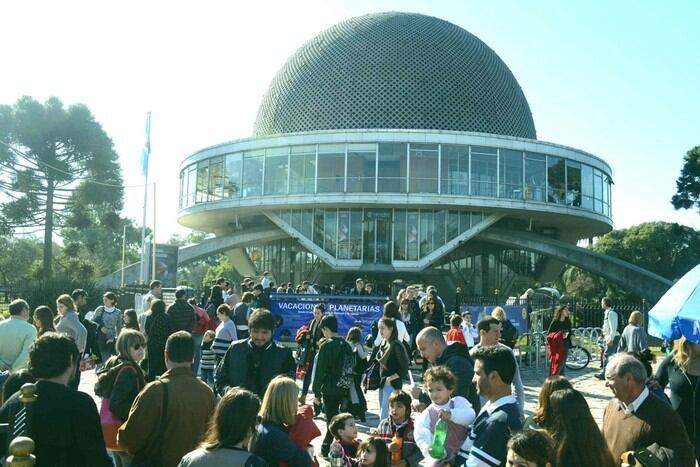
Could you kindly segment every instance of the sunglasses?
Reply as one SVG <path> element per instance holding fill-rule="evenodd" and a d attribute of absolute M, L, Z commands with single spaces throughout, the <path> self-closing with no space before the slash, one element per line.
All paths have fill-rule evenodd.
<path fill-rule="evenodd" d="M 144 344 L 142 344 L 138 343 L 140 344 L 135 344 L 132 348 L 135 350 L 140 350 L 140 349 L 145 347 Z"/>

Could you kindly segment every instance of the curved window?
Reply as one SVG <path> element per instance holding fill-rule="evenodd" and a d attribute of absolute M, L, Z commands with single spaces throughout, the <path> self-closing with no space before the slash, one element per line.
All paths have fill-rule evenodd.
<path fill-rule="evenodd" d="M 223 157 L 219 157 L 210 160 L 209 165 L 208 201 L 212 201 L 221 200 L 223 197 L 224 171 L 224 161 Z"/>
<path fill-rule="evenodd" d="M 603 176 L 601 171 L 594 169 L 594 207 L 596 212 L 603 213 Z"/>
<path fill-rule="evenodd" d="M 289 167 L 290 174 L 289 179 L 289 194 L 306 193 L 315 193 L 316 163 L 316 145 L 309 146 L 296 146 L 291 148 Z"/>
<path fill-rule="evenodd" d="M 547 175 L 546 168 L 546 156 L 539 154 L 525 153 L 525 186 L 524 188 L 525 200 L 545 202 L 546 179 Z"/>
<path fill-rule="evenodd" d="M 318 145 L 318 170 L 317 193 L 341 193 L 345 191 L 345 155 L 346 145 L 342 144 L 334 145 Z"/>
<path fill-rule="evenodd" d="M 523 153 L 519 151 L 501 149 L 499 152 L 499 170 L 500 188 L 499 195 L 504 198 L 511 199 L 523 199 Z"/>
<path fill-rule="evenodd" d="M 241 153 L 236 153 L 227 155 L 225 161 L 225 176 L 223 192 L 224 190 L 224 198 L 231 198 L 240 196 L 241 190 L 242 162 L 242 157 Z"/>
<path fill-rule="evenodd" d="M 178 206 L 183 209 L 196 204 L 240 197 L 255 197 L 263 195 L 330 193 L 421 193 L 466 197 L 470 196 L 541 202 L 590 210 L 609 217 L 611 213 L 611 181 L 608 174 L 585 163 L 562 157 L 502 148 L 445 144 L 410 143 L 342 143 L 267 148 L 216 156 L 190 164 L 180 172 Z M 436 237 L 439 244 L 443 236 L 448 239 L 457 224 L 461 232 L 463 222 L 455 223 L 446 212 L 444 218 L 432 218 L 440 223 L 439 231 L 406 211 L 404 241 L 390 240 L 389 251 L 409 261 L 420 257 Z M 362 238 L 355 241 L 351 234 L 346 245 L 335 244 L 334 249 L 342 249 L 343 259 L 360 259 Z M 346 223 L 353 224 L 351 212 Z M 427 229 L 433 232 L 428 239 Z"/>
<path fill-rule="evenodd" d="M 582 164 L 578 162 L 567 160 L 566 163 L 566 203 L 568 206 L 581 207 L 582 191 Z"/>
<path fill-rule="evenodd" d="M 264 151 L 262 150 L 246 152 L 243 155 L 243 170 L 242 197 L 260 196 L 262 192 L 263 169 L 264 163 Z"/>
<path fill-rule="evenodd" d="M 469 146 L 446 145 L 442 145 L 441 152 L 442 159 L 441 170 L 441 176 L 442 180 L 441 193 L 452 195 L 469 195 Z"/>
<path fill-rule="evenodd" d="M 347 192 L 351 193 L 376 192 L 376 144 L 348 144 L 347 155 Z"/>
<path fill-rule="evenodd" d="M 548 174 L 548 190 L 547 201 L 551 203 L 560 204 L 565 204 L 565 160 L 561 158 L 552 156 L 547 156 Z"/>
<path fill-rule="evenodd" d="M 581 178 L 581 182 L 582 202 L 581 206 L 586 209 L 593 210 L 594 208 L 594 182 L 593 184 L 594 176 L 594 169 L 590 166 L 582 163 Z"/>
<path fill-rule="evenodd" d="M 497 191 L 497 149 L 473 146 L 471 148 L 471 194 L 477 196 L 492 197 L 496 197 Z"/>
<path fill-rule="evenodd" d="M 438 193 L 439 144 L 422 144 L 410 143 L 410 177 L 409 192 L 414 193 Z"/>
<path fill-rule="evenodd" d="M 406 183 L 407 161 L 406 152 L 407 144 L 389 143 L 385 144 L 383 143 L 378 145 L 378 153 L 377 172 L 378 176 L 377 183 L 377 192 L 402 193 L 406 193 Z"/>
<path fill-rule="evenodd" d="M 264 194 L 269 195 L 287 194 L 289 162 L 289 148 L 285 147 L 283 148 L 271 148 L 266 151 L 264 166 L 265 170 L 264 178 L 265 182 L 265 187 Z"/>

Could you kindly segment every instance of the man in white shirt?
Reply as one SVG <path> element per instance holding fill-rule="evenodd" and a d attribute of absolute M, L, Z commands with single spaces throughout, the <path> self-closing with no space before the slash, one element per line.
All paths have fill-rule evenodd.
<path fill-rule="evenodd" d="M 598 379 L 605 380 L 604 370 L 611 356 L 614 355 L 618 347 L 620 336 L 619 330 L 621 322 L 621 318 L 618 312 L 613 309 L 611 299 L 607 297 L 603 297 L 601 300 L 601 304 L 604 314 L 604 318 L 602 328 L 602 333 L 605 346 L 603 366 L 601 370 L 596 376 Z"/>
<path fill-rule="evenodd" d="M 512 392 L 517 400 L 521 419 L 524 419 L 524 404 L 525 398 L 524 393 L 524 389 L 517 361 L 511 349 L 505 345 L 499 342 L 501 325 L 497 319 L 492 317 L 485 317 L 477 323 L 477 327 L 480 337 L 480 342 L 473 347 L 469 352 L 473 359 L 475 354 L 480 348 L 491 347 L 501 347 L 507 349 L 515 362 L 515 371 L 512 380 Z M 486 399 L 482 396 L 482 406 L 486 403 Z"/>
<path fill-rule="evenodd" d="M 270 288 L 270 284 L 271 282 L 270 277 L 269 279 L 270 273 L 268 271 L 264 271 L 260 283 L 263 287 L 263 289 L 267 289 Z"/>
<path fill-rule="evenodd" d="M 9 304 L 10 318 L 0 322 L 0 371 L 9 371 L 14 372 L 22 369 L 27 368 L 29 360 L 29 351 L 31 346 L 36 339 L 37 332 L 35 327 L 29 324 L 27 321 L 29 317 L 29 307 L 26 301 L 22 300 L 15 300 Z"/>
<path fill-rule="evenodd" d="M 467 347 L 471 349 L 478 342 L 479 338 L 479 334 L 474 325 L 472 321 L 471 311 L 467 310 L 462 313 L 462 323 L 460 326 L 466 341 Z"/>

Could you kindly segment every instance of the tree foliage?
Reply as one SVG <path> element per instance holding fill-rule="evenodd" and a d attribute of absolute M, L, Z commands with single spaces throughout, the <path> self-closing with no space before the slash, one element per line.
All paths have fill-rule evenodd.
<path fill-rule="evenodd" d="M 700 232 L 689 227 L 667 222 L 648 222 L 626 229 L 614 230 L 603 236 L 591 247 L 594 251 L 629 262 L 671 280 L 677 280 L 700 262 Z M 604 279 L 572 266 L 567 266 L 561 275 L 561 282 L 567 294 L 571 294 L 586 298 L 595 298 L 607 295 L 620 300 L 631 300 L 640 298 Z"/>
<path fill-rule="evenodd" d="M 209 285 L 211 281 L 221 277 L 223 277 L 235 283 L 240 281 L 242 279 L 239 273 L 235 269 L 229 258 L 225 254 L 220 254 L 216 259 L 216 264 L 209 268 L 203 278 L 202 285 Z"/>
<path fill-rule="evenodd" d="M 0 237 L 0 287 L 11 290 L 17 290 L 25 284 L 35 282 L 37 277 L 41 270 L 41 264 L 42 246 L 39 241 L 31 237 L 21 238 L 7 237 Z"/>
<path fill-rule="evenodd" d="M 122 207 L 123 197 L 122 174 L 111 140 L 86 106 L 79 104 L 65 108 L 58 98 L 52 97 L 43 104 L 30 97 L 22 97 L 12 106 L 0 105 L 0 166 L 0 187 L 4 196 L 0 197 L 0 209 L 4 230 L 44 231 L 42 274 L 46 281 L 51 275 L 53 252 L 53 232 L 67 226 L 79 227 L 86 216 L 97 215 L 105 226 L 117 226 L 118 213 Z"/>
<path fill-rule="evenodd" d="M 684 158 L 684 164 L 679 177 L 676 182 L 677 192 L 672 198 L 671 202 L 675 209 L 688 209 L 694 206 L 700 210 L 700 146 L 696 146 L 687 152 Z"/>
<path fill-rule="evenodd" d="M 178 285 L 183 285 L 197 288 L 202 285 L 205 275 L 210 267 L 214 266 L 218 260 L 218 256 L 212 256 L 205 259 L 195 261 L 183 266 L 178 266 L 178 277 L 177 281 Z M 204 232 L 192 231 L 184 237 L 178 234 L 173 234 L 167 243 L 173 245 L 180 247 L 196 244 L 212 236 Z"/>

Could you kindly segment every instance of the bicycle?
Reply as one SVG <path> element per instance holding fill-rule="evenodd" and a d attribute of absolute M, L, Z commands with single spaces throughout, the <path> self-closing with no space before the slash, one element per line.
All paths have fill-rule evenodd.
<path fill-rule="evenodd" d="M 590 351 L 579 345 L 575 345 L 570 347 L 565 364 L 566 368 L 574 371 L 581 370 L 587 367 L 590 362 L 591 358 Z"/>

